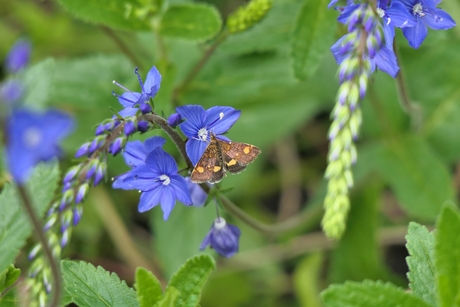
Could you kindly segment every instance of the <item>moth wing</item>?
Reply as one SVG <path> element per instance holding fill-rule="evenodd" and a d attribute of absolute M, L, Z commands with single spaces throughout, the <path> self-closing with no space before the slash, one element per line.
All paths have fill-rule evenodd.
<path fill-rule="evenodd" d="M 191 181 L 195 183 L 203 183 L 207 182 L 212 183 L 216 183 L 221 181 L 225 175 L 225 171 L 223 167 L 221 159 L 218 152 L 216 142 L 211 142 L 205 150 L 203 154 L 191 173 Z"/>
<path fill-rule="evenodd" d="M 224 164 L 225 162 L 225 168 L 231 173 L 238 173 L 244 170 L 248 164 L 252 163 L 258 156 L 262 152 L 259 148 L 253 145 L 244 143 L 232 142 L 228 142 L 220 141 L 221 148 Z"/>

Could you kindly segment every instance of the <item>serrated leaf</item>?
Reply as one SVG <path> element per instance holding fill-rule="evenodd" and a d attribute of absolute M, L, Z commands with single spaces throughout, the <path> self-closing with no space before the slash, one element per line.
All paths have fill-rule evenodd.
<path fill-rule="evenodd" d="M 169 7 L 161 19 L 160 30 L 161 35 L 193 41 L 204 41 L 212 38 L 219 32 L 222 26 L 222 20 L 219 13 L 215 7 L 204 4 L 184 4 L 180 5 L 173 5 Z"/>
<path fill-rule="evenodd" d="M 436 306 L 436 291 L 437 293 L 435 274 L 434 251 L 434 236 L 432 232 L 429 232 L 427 228 L 414 222 L 410 222 L 408 230 L 408 233 L 406 237 L 407 242 L 406 246 L 410 256 L 406 258 L 409 269 L 407 275 L 410 281 L 409 285 L 414 294 L 433 306 Z"/>
<path fill-rule="evenodd" d="M 165 294 L 161 301 L 157 303 L 154 307 L 172 307 L 176 306 L 176 303 L 180 295 L 180 291 L 179 291 L 173 287 L 170 287 L 168 291 Z"/>
<path fill-rule="evenodd" d="M 21 272 L 21 269 L 17 268 L 12 264 L 8 267 L 8 268 L 5 273 L 4 283 L 4 287 L 7 288 L 13 285 L 17 280 L 20 276 Z"/>
<path fill-rule="evenodd" d="M 149 23 L 148 19 L 142 19 L 136 16 L 136 11 L 140 11 L 144 9 L 144 7 L 138 0 L 100 0 L 96 1 L 90 0 L 58 0 L 66 9 L 76 17 L 82 20 L 104 25 L 114 28 L 129 30 L 146 30 L 150 29 Z"/>
<path fill-rule="evenodd" d="M 292 36 L 291 49 L 292 65 L 296 78 L 304 80 L 314 73 L 322 59 L 329 51 L 329 49 L 333 42 L 336 25 L 336 15 L 334 11 L 324 9 L 328 5 L 329 0 L 305 0 L 303 5 L 297 17 L 296 22 Z"/>
<path fill-rule="evenodd" d="M 321 307 L 322 305 L 320 301 L 319 296 L 318 282 L 320 277 L 321 269 L 321 264 L 323 263 L 323 259 L 322 254 L 316 253 L 306 257 L 297 265 L 294 274 L 293 278 L 296 295 L 302 307 Z"/>
<path fill-rule="evenodd" d="M 178 290 L 180 294 L 175 304 L 176 307 L 195 307 L 199 302 L 202 288 L 208 277 L 215 268 L 215 263 L 213 258 L 206 254 L 201 254 L 188 259 L 186 262 L 173 276 L 165 292 L 167 294 L 171 287 Z"/>
<path fill-rule="evenodd" d="M 7 184 L 0 196 L 0 272 L 5 270 L 14 260 L 25 242 L 26 238 L 30 236 L 32 228 L 27 215 L 22 205 L 22 202 L 14 186 Z M 40 164 L 35 168 L 27 184 L 27 190 L 32 200 L 37 215 L 41 216 L 50 204 L 52 200 L 57 184 L 59 177 L 59 171 L 57 162 Z"/>
<path fill-rule="evenodd" d="M 135 287 L 137 291 L 137 297 L 140 307 L 151 307 L 161 299 L 163 294 L 161 285 L 157 278 L 149 271 L 144 268 L 140 267 L 136 271 L 136 280 Z"/>
<path fill-rule="evenodd" d="M 115 273 L 111 273 L 99 266 L 96 268 L 91 263 L 79 262 L 64 260 L 60 262 L 64 284 L 64 290 L 65 294 L 71 297 L 74 303 L 81 307 L 94 307 L 105 306 L 117 307 L 115 306 L 126 307 L 131 306 L 135 307 L 139 306 L 134 290 L 126 285 L 126 281 L 121 281 Z"/>
<path fill-rule="evenodd" d="M 437 223 L 437 230 L 435 236 L 435 251 L 434 253 L 436 272 L 438 300 L 438 306 L 443 307 L 459 306 L 460 286 L 460 269 L 459 265 L 460 261 L 460 216 L 457 209 L 450 205 L 443 208 Z"/>
<path fill-rule="evenodd" d="M 415 216 L 426 219 L 433 220 L 437 215 L 443 203 L 453 198 L 454 193 L 451 181 L 451 177 L 449 171 L 423 139 L 411 136 L 407 136 L 397 139 L 396 143 L 386 144 L 382 154 L 373 158 L 378 159 L 378 164 L 375 159 L 373 163 L 378 170 L 385 178 L 390 185 L 403 208 Z"/>
<path fill-rule="evenodd" d="M 324 291 L 322 293 L 322 299 L 327 307 L 387 307 L 391 306 L 406 307 L 429 307 L 429 305 L 419 298 L 407 292 L 403 289 L 397 287 L 392 284 L 378 281 L 372 281 L 366 280 L 361 283 L 353 282 L 347 282 L 342 285 L 333 285 Z"/>

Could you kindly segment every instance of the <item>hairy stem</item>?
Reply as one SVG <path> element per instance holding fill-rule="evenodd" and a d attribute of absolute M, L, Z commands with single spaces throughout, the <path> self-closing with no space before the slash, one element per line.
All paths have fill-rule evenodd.
<path fill-rule="evenodd" d="M 36 234 L 42 247 L 44 251 L 48 262 L 50 266 L 53 278 L 53 288 L 51 301 L 49 306 L 52 307 L 59 306 L 62 288 L 59 265 L 52 253 L 50 248 L 45 237 L 44 233 L 42 232 L 43 228 L 36 214 L 34 209 L 30 198 L 24 185 L 18 185 L 17 188 L 19 192 L 21 198 L 30 220 L 31 220 L 35 234 Z"/>

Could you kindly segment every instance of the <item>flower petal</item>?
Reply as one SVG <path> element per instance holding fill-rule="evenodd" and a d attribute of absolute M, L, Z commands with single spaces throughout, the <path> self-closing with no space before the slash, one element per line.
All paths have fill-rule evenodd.
<path fill-rule="evenodd" d="M 208 194 L 202 189 L 200 185 L 192 182 L 189 176 L 184 178 L 185 180 L 191 197 L 192 203 L 192 205 L 197 206 L 203 206 L 205 203 L 208 196 Z"/>
<path fill-rule="evenodd" d="M 176 110 L 181 116 L 185 121 L 180 124 L 179 125 L 184 134 L 189 138 L 198 138 L 198 132 L 200 129 L 205 127 L 205 111 L 203 107 L 199 105 L 185 105 L 187 106 L 177 107 Z"/>
<path fill-rule="evenodd" d="M 153 151 L 155 149 L 164 145 L 166 141 L 163 137 L 155 136 L 145 140 L 145 148 L 147 153 L 149 153 Z"/>
<path fill-rule="evenodd" d="M 387 73 L 394 78 L 395 78 L 399 71 L 399 66 L 398 66 L 396 57 L 392 49 L 390 49 L 386 47 L 382 47 L 376 55 L 374 59 L 375 61 L 376 66 L 382 71 L 386 72 Z"/>
<path fill-rule="evenodd" d="M 408 41 L 410 46 L 416 49 L 419 47 L 426 37 L 428 32 L 426 25 L 419 19 L 414 27 L 402 28 L 402 30 L 404 35 Z"/>
<path fill-rule="evenodd" d="M 396 1 L 393 1 L 391 5 L 388 9 L 385 10 L 385 13 L 389 16 L 390 20 L 391 23 L 396 27 L 402 28 L 405 27 L 411 27 L 415 26 L 416 22 L 413 17 L 408 11 L 406 7 L 401 3 Z"/>
<path fill-rule="evenodd" d="M 174 192 L 177 199 L 181 202 L 186 205 L 193 205 L 189 189 L 185 180 L 182 176 L 178 175 L 175 175 L 170 177 L 170 185 L 172 188 Z"/>
<path fill-rule="evenodd" d="M 207 246 L 211 244 L 211 236 L 212 232 L 211 231 L 213 228 L 213 226 L 211 226 L 211 230 L 208 232 L 203 240 L 200 245 L 200 250 L 204 250 Z"/>
<path fill-rule="evenodd" d="M 186 143 L 186 151 L 189 158 L 194 166 L 196 165 L 203 154 L 208 145 L 208 143 L 204 141 L 200 141 L 193 139 L 189 139 Z"/>
<path fill-rule="evenodd" d="M 147 192 L 143 192 L 141 195 L 140 200 L 138 207 L 138 211 L 142 213 L 147 211 L 160 204 L 162 195 L 162 191 L 161 187 L 159 187 L 155 189 Z"/>
<path fill-rule="evenodd" d="M 161 200 L 161 207 L 163 211 L 163 216 L 164 220 L 167 220 L 171 212 L 174 207 L 176 200 L 172 187 L 164 185 L 160 187 L 162 195 Z"/>
<path fill-rule="evenodd" d="M 118 99 L 119 102 L 122 106 L 127 107 L 132 107 L 138 103 L 140 98 L 141 98 L 141 93 L 133 92 L 126 92 L 119 96 Z"/>
<path fill-rule="evenodd" d="M 452 18 L 448 13 L 441 9 L 435 9 L 435 14 L 426 14 L 422 19 L 428 27 L 429 27 L 435 30 L 446 30 L 451 28 L 455 26 L 456 24 L 454 20 Z"/>
<path fill-rule="evenodd" d="M 133 116 L 137 113 L 139 109 L 138 108 L 126 107 L 126 108 L 122 110 L 119 112 L 117 113 L 122 117 L 128 117 Z"/>
<path fill-rule="evenodd" d="M 125 151 L 123 152 L 123 156 L 127 165 L 131 167 L 135 167 L 141 164 L 144 164 L 147 154 L 146 147 L 141 141 L 137 140 L 135 141 L 131 141 L 127 143 L 125 147 Z"/>
<path fill-rule="evenodd" d="M 153 66 L 148 73 L 145 82 L 143 86 L 143 91 L 145 94 L 151 98 L 153 98 L 159 90 L 162 77 L 161 75 L 155 66 Z"/>
<path fill-rule="evenodd" d="M 228 131 L 234 124 L 240 116 L 241 112 L 240 110 L 236 110 L 231 107 L 227 107 L 215 106 L 217 107 L 212 107 L 206 111 L 206 119 L 205 117 L 206 126 L 208 129 L 217 135 L 222 134 Z"/>
<path fill-rule="evenodd" d="M 160 175 L 165 175 L 169 176 L 176 175 L 178 170 L 177 164 L 172 156 L 167 153 L 161 148 L 157 148 L 150 152 L 147 156 L 145 161 L 148 167 Z"/>

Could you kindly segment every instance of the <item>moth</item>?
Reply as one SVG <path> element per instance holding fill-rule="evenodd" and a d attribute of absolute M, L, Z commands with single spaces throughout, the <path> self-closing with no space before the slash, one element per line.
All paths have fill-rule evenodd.
<path fill-rule="evenodd" d="M 191 181 L 195 183 L 203 183 L 208 182 L 213 184 L 221 181 L 226 174 L 227 171 L 233 174 L 239 173 L 245 169 L 247 165 L 254 161 L 261 152 L 259 148 L 250 144 L 235 142 L 229 142 L 218 139 L 214 134 L 210 134 L 210 141 L 203 154 L 194 168 L 191 174 Z"/>

